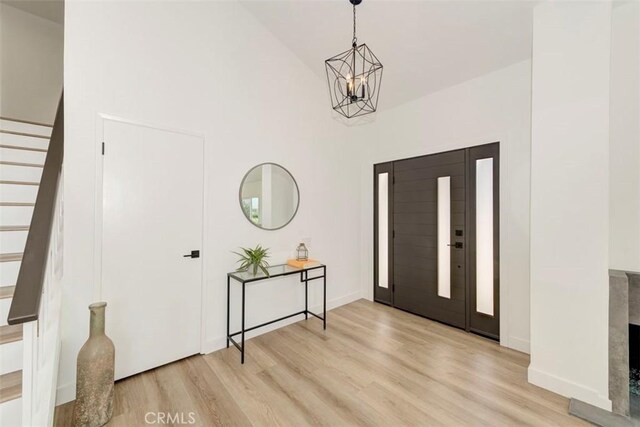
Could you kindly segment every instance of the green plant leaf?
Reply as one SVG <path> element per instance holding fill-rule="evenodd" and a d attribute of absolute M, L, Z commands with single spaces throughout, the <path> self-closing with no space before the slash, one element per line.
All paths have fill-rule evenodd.
<path fill-rule="evenodd" d="M 259 266 L 263 273 L 268 277 L 270 276 L 270 274 L 266 267 L 262 265 Z"/>
<path fill-rule="evenodd" d="M 264 248 L 259 244 L 254 248 L 247 248 L 239 247 L 242 253 L 233 251 L 231 252 L 235 254 L 240 258 L 236 262 L 240 264 L 236 271 L 247 271 L 252 269 L 253 274 L 256 274 L 259 268 L 265 275 L 269 276 L 268 270 L 269 264 L 266 260 L 269 256 L 269 248 Z"/>

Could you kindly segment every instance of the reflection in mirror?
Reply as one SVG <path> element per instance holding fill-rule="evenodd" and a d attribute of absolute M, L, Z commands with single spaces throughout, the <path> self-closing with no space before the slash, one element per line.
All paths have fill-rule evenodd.
<path fill-rule="evenodd" d="M 266 163 L 253 167 L 245 176 L 240 187 L 240 204 L 246 218 L 255 225 L 263 229 L 274 230 L 281 228 L 288 224 L 296 214 L 299 204 L 299 192 L 297 184 L 291 174 L 285 168 L 273 163 Z"/>

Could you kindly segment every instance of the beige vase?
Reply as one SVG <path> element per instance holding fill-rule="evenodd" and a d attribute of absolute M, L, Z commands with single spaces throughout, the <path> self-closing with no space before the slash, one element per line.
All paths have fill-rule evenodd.
<path fill-rule="evenodd" d="M 99 302 L 90 305 L 90 336 L 79 352 L 77 360 L 76 397 L 74 408 L 74 426 L 96 427 L 105 425 L 112 418 L 114 395 L 114 372 L 115 350 L 113 343 L 105 334 L 105 314 L 106 302 Z"/>

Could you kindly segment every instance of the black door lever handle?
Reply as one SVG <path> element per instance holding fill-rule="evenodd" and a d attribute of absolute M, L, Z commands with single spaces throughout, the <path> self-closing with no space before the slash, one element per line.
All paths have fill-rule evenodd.
<path fill-rule="evenodd" d="M 200 251 L 198 250 L 192 250 L 190 254 L 183 255 L 183 257 L 194 258 L 199 258 L 200 256 Z"/>

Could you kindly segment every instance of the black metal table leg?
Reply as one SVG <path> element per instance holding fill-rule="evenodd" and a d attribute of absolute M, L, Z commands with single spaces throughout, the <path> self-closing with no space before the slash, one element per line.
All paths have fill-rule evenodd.
<path fill-rule="evenodd" d="M 327 330 L 326 329 L 326 315 L 327 317 L 326 310 L 326 267 L 327 266 L 323 267 L 323 316 L 323 329 Z"/>
<path fill-rule="evenodd" d="M 229 348 L 230 340 L 229 342 L 230 328 L 230 278 L 231 277 L 227 276 L 227 327 L 226 348 Z"/>
<path fill-rule="evenodd" d="M 245 283 L 243 283 L 242 286 L 242 307 L 241 336 L 241 363 L 244 364 L 245 350 Z"/>
<path fill-rule="evenodd" d="M 304 279 L 305 285 L 305 319 L 308 319 L 308 275 L 308 271 L 305 271 L 304 273 L 305 281 Z"/>

